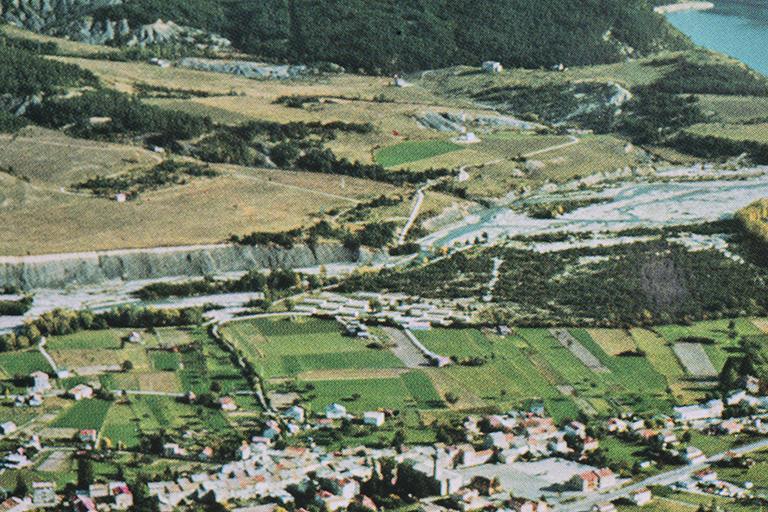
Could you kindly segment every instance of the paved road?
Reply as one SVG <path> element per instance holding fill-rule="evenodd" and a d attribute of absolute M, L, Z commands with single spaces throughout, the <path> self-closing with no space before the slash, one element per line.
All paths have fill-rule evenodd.
<path fill-rule="evenodd" d="M 410 341 L 403 331 L 390 327 L 383 327 L 383 329 L 391 340 L 395 343 L 395 347 L 392 348 L 392 352 L 402 361 L 407 368 L 416 368 L 430 365 L 429 362 L 422 352 Z"/>
<path fill-rule="evenodd" d="M 555 506 L 553 510 L 557 512 L 584 512 L 589 510 L 596 504 L 612 501 L 626 496 L 633 491 L 649 486 L 668 485 L 686 478 L 691 474 L 723 459 L 726 452 L 722 452 L 707 459 L 706 463 L 685 466 L 653 476 L 641 481 L 622 488 L 604 493 L 589 495 L 577 502 Z M 768 448 L 768 438 L 731 450 L 742 455 L 755 451 Z"/>

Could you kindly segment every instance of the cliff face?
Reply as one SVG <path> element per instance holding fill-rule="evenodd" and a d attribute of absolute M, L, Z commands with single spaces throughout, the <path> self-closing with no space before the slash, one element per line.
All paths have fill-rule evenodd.
<path fill-rule="evenodd" d="M 54 36 L 63 37 L 90 44 L 117 44 L 141 47 L 158 44 L 171 44 L 176 43 L 215 50 L 228 49 L 231 45 L 230 41 L 218 35 L 196 28 L 177 24 L 172 21 L 165 22 L 158 20 L 149 24 L 132 23 L 125 19 L 95 19 L 93 15 L 98 9 L 123 4 L 123 0 L 0 0 L 0 18 L 8 23 L 36 32 Z"/>
<path fill-rule="evenodd" d="M 179 276 L 200 276 L 278 267 L 296 268 L 335 263 L 369 262 L 376 257 L 375 253 L 350 251 L 338 244 L 325 244 L 317 247 L 314 252 L 308 246 L 298 246 L 288 249 L 227 245 L 199 247 L 114 251 L 101 253 L 83 253 L 75 254 L 0 258 L 0 287 L 14 287 L 26 290 L 38 288 L 60 288 L 72 285 L 88 285 L 119 279 L 127 281 Z"/>

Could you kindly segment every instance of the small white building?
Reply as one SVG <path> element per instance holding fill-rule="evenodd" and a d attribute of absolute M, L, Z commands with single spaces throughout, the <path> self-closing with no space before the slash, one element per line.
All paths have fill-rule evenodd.
<path fill-rule="evenodd" d="M 644 506 L 652 501 L 652 493 L 649 489 L 644 487 L 635 491 L 630 494 L 630 499 L 634 502 L 636 506 Z"/>
<path fill-rule="evenodd" d="M 52 386 L 51 386 L 48 374 L 44 372 L 40 371 L 36 371 L 31 374 L 32 384 L 31 391 L 34 393 L 41 393 L 45 391 L 50 390 Z"/>
<path fill-rule="evenodd" d="M 225 396 L 226 397 L 221 397 L 218 401 L 221 410 L 230 412 L 238 409 L 237 405 L 233 398 Z"/>
<path fill-rule="evenodd" d="M 371 425 L 377 427 L 381 427 L 385 422 L 385 415 L 383 412 L 373 411 L 365 412 L 363 416 L 363 422 L 367 425 Z"/>
<path fill-rule="evenodd" d="M 0 433 L 3 435 L 8 435 L 16 431 L 17 430 L 17 426 L 14 422 L 10 421 L 0 424 Z"/>
<path fill-rule="evenodd" d="M 127 194 L 125 193 L 116 193 L 114 197 L 114 200 L 118 203 L 123 203 L 127 202 Z"/>
<path fill-rule="evenodd" d="M 127 339 L 129 343 L 140 344 L 142 341 L 142 337 L 140 333 L 136 331 L 132 331 L 129 335 Z"/>
<path fill-rule="evenodd" d="M 337 403 L 333 403 L 326 407 L 325 414 L 326 418 L 331 419 L 341 419 L 347 417 L 347 409 L 343 406 Z"/>
<path fill-rule="evenodd" d="M 79 384 L 69 390 L 69 394 L 74 400 L 79 401 L 85 399 L 89 399 L 93 397 L 94 390 L 90 386 L 83 384 Z"/>
<path fill-rule="evenodd" d="M 32 505 L 34 509 L 56 507 L 59 501 L 55 489 L 55 484 L 51 482 L 32 482 Z"/>
<path fill-rule="evenodd" d="M 494 74 L 503 72 L 503 67 L 501 63 L 497 61 L 486 61 L 482 63 L 482 71 L 486 73 L 490 73 Z"/>

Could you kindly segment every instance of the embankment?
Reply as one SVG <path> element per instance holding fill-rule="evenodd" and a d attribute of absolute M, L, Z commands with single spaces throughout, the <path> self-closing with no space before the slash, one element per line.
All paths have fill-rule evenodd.
<path fill-rule="evenodd" d="M 12 287 L 24 290 L 40 288 L 60 288 L 73 285 L 91 285 L 113 280 L 129 281 L 180 276 L 201 276 L 246 271 L 258 268 L 299 268 L 336 263 L 369 262 L 376 254 L 366 251 L 351 251 L 338 244 L 321 244 L 313 250 L 307 246 L 301 245 L 288 249 L 269 247 L 222 244 L 216 245 L 127 250 L 16 257 L 0 257 L 0 287 Z"/>

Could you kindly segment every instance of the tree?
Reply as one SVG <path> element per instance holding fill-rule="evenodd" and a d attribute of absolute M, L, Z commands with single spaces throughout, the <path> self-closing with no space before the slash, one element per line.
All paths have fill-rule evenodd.
<path fill-rule="evenodd" d="M 86 456 L 78 458 L 77 469 L 77 483 L 79 489 L 86 489 L 94 482 L 94 473 L 93 464 L 90 458 Z"/>
<path fill-rule="evenodd" d="M 13 492 L 13 496 L 17 497 L 22 498 L 26 497 L 29 491 L 28 485 L 23 475 L 22 474 L 18 474 L 16 479 L 16 483 Z"/>
<path fill-rule="evenodd" d="M 134 367 L 133 363 L 129 360 L 124 360 L 121 366 L 123 372 L 127 372 L 132 371 Z"/>

